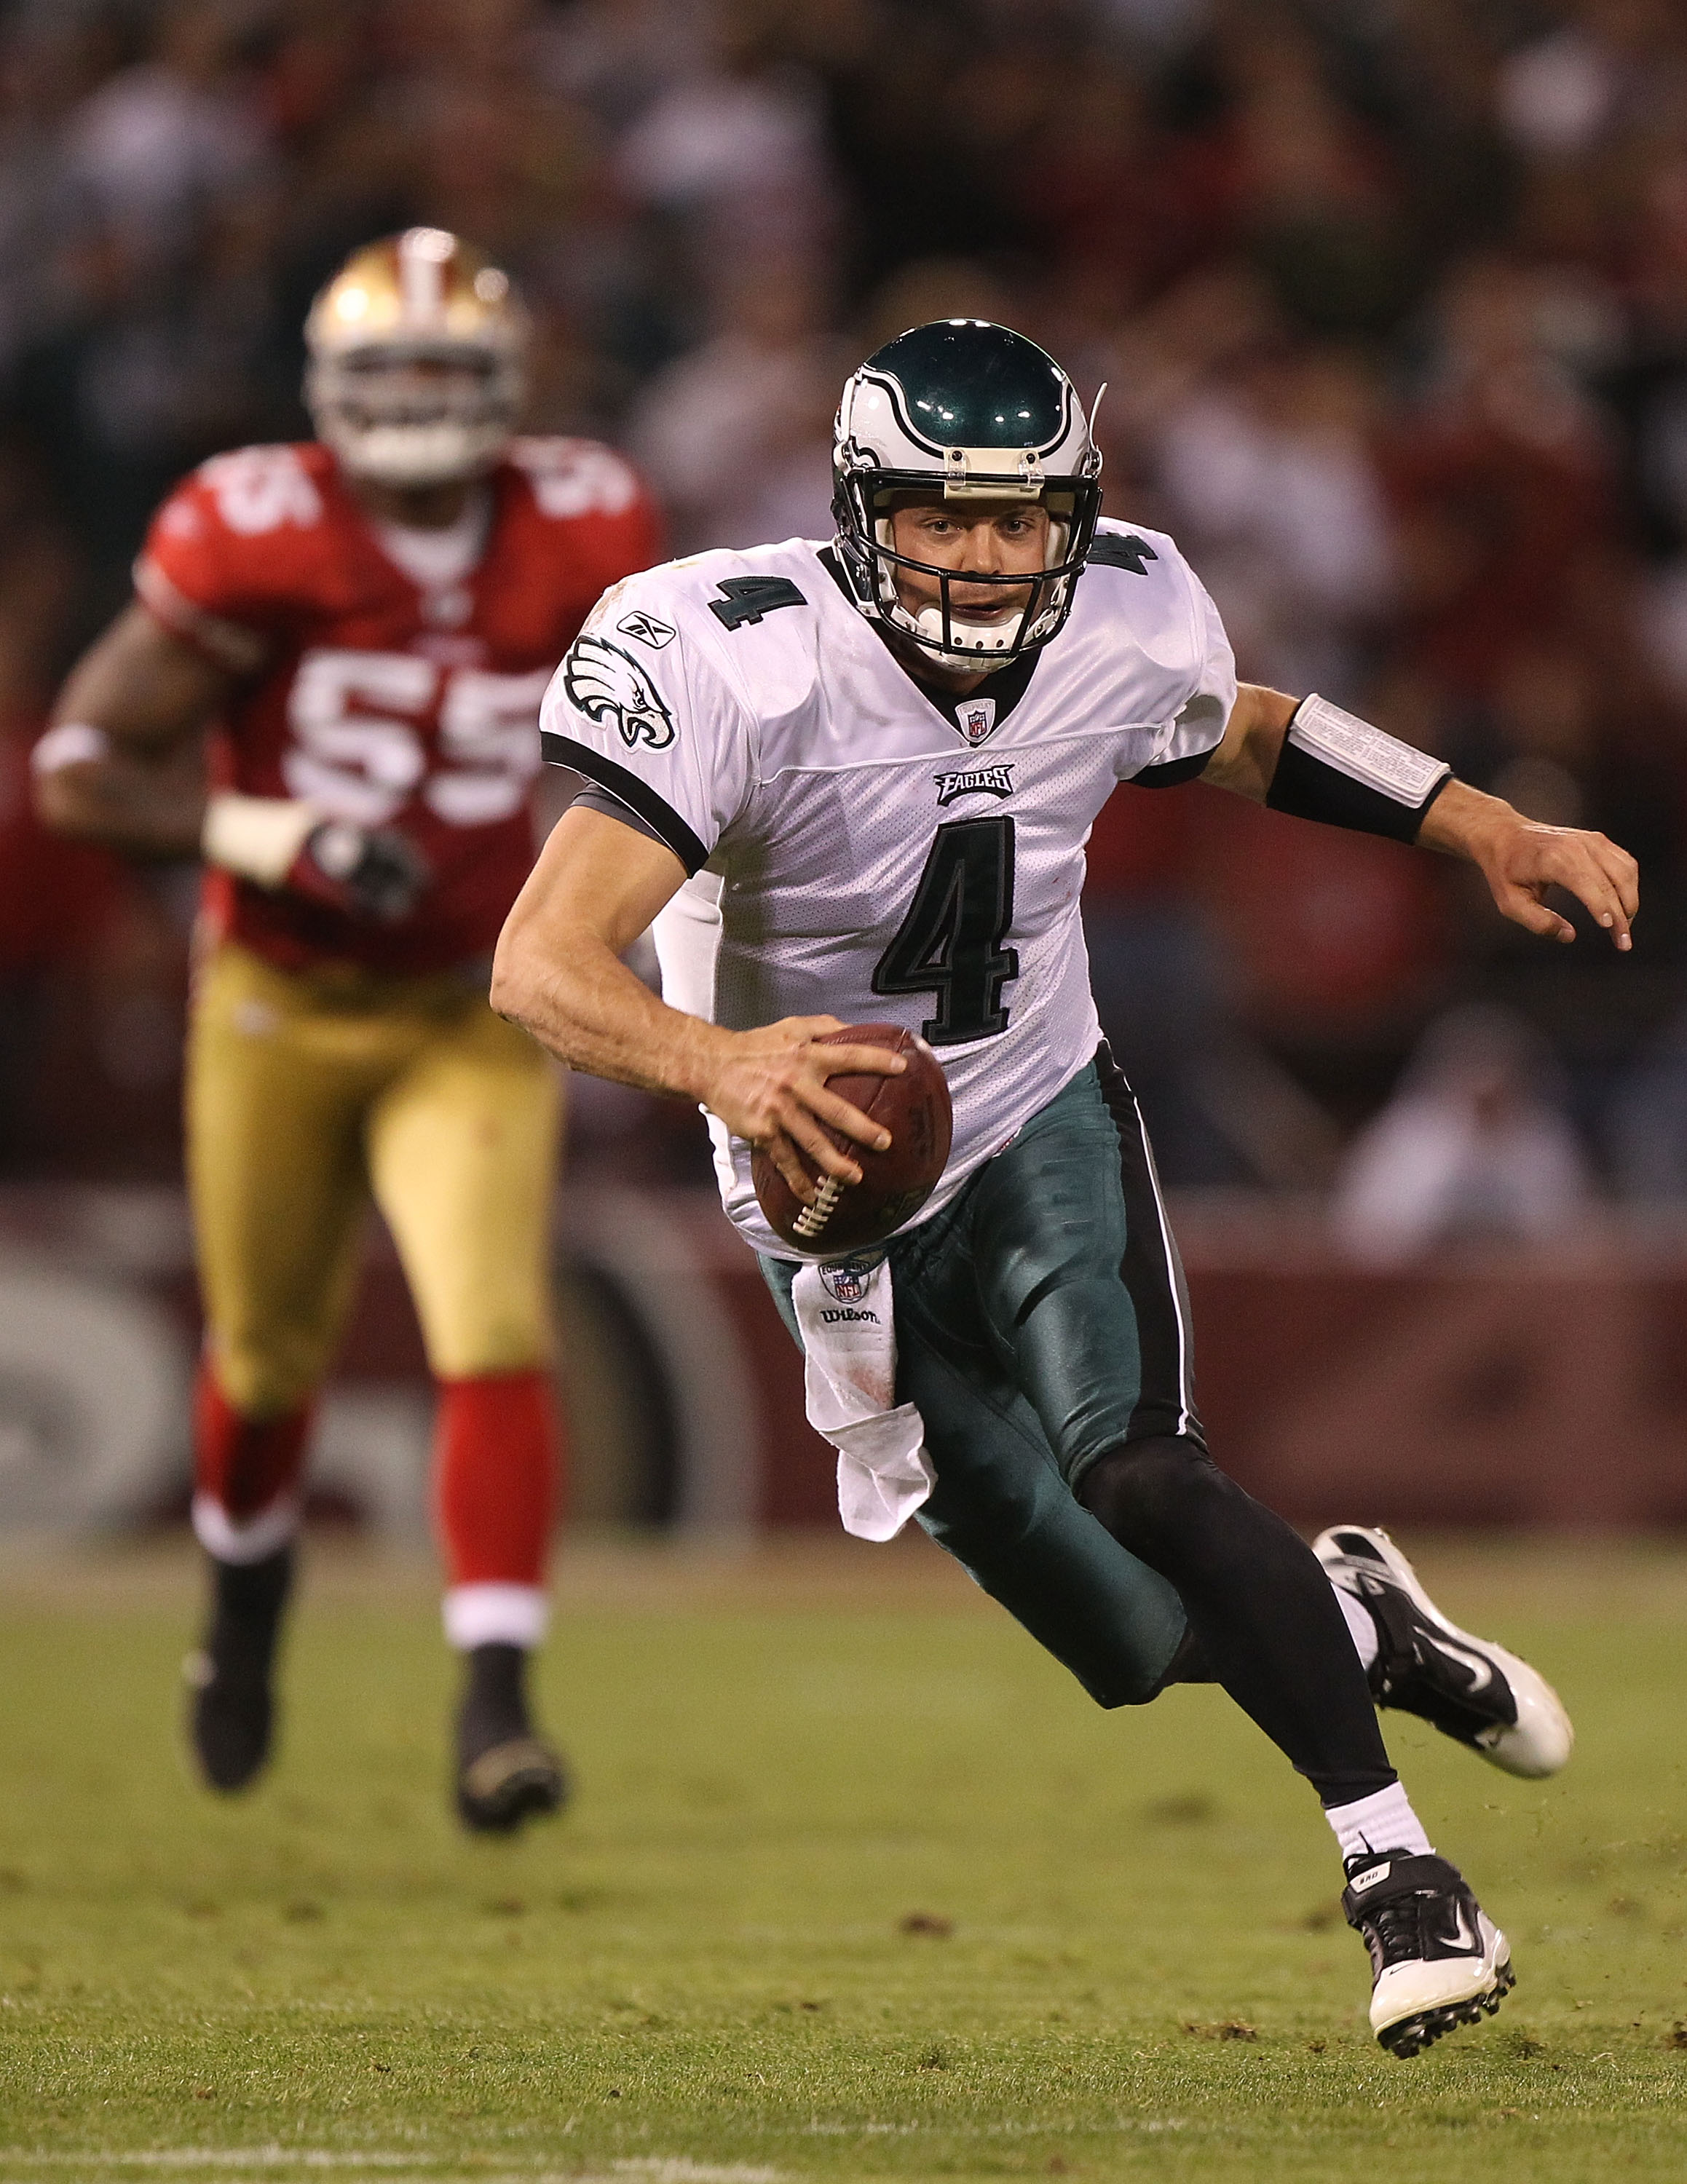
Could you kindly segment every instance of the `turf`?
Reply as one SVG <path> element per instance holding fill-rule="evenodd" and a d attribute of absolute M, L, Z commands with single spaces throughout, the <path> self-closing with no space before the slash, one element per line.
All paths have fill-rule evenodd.
<path fill-rule="evenodd" d="M 581 1786 L 570 1816 L 511 1845 L 463 1841 L 447 1818 L 441 1774 L 448 1678 L 425 1571 L 345 1552 L 317 1554 L 288 1658 L 284 1754 L 264 1789 L 226 1805 L 193 1787 L 177 1748 L 175 1669 L 192 1621 L 192 1565 L 174 1548 L 0 1568 L 0 2179 L 654 2179 L 1225 2178 L 1552 2184 L 1687 2175 L 1687 2004 L 1679 1687 L 1687 1557 L 1664 1550 L 1427 1554 L 1450 1607 L 1536 1653 L 1578 1715 L 1580 1748 L 1559 1783 L 1517 1785 L 1408 1722 L 1394 1741 L 1421 1808 L 1513 1936 L 1522 1985 L 1498 2021 L 1405 2065 L 1380 2056 L 1366 2033 L 1363 1953 L 1335 1915 L 1333 1851 L 1309 1795 L 1217 1692 L 1179 1691 L 1148 1711 L 1105 1716 L 925 1546 L 777 1552 L 737 1564 L 609 1547 L 580 1554 L 545 1671 L 546 1714 L 566 1736 Z"/>

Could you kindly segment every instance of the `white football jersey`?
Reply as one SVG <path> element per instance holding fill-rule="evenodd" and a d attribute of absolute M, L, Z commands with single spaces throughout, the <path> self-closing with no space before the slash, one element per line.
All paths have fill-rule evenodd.
<path fill-rule="evenodd" d="M 1192 773 L 1219 740 L 1236 698 L 1233 660 L 1215 607 L 1174 545 L 1165 535 L 1104 521 L 1062 632 L 966 699 L 944 697 L 913 679 L 847 596 L 825 546 L 810 540 L 699 555 L 641 573 L 604 594 L 554 677 L 541 712 L 546 757 L 587 775 L 671 846 L 691 874 L 654 928 L 666 1001 L 733 1030 L 799 1015 L 895 1023 L 925 1035 L 942 1061 L 953 1098 L 955 1134 L 948 1172 L 918 1218 L 927 1219 L 1091 1060 L 1100 1039 L 1078 910 L 1093 819 L 1119 783 L 1155 768 Z M 750 1180 L 750 1148 L 710 1117 L 726 1210 L 756 1250 L 793 1256 L 761 1217 Z"/>

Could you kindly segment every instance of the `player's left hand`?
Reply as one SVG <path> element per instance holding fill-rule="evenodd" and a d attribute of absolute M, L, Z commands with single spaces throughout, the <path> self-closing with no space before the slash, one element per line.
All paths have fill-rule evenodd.
<path fill-rule="evenodd" d="M 285 886 L 353 916 L 383 923 L 397 923 L 408 916 L 430 883 L 432 874 L 420 850 L 396 828 L 365 828 L 343 820 L 327 820 L 313 827 L 287 877 Z"/>
<path fill-rule="evenodd" d="M 1639 870 L 1634 858 L 1601 833 L 1534 822 L 1502 802 L 1454 782 L 1431 808 L 1419 840 L 1465 855 L 1481 870 L 1501 914 L 1533 933 L 1568 944 L 1577 937 L 1573 923 L 1544 901 L 1548 889 L 1559 886 L 1577 898 L 1622 952 L 1632 949 L 1631 925 L 1639 907 Z"/>

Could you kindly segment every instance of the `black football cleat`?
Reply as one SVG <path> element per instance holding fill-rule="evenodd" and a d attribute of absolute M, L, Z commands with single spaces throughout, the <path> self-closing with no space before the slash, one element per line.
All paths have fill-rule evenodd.
<path fill-rule="evenodd" d="M 1532 1779 L 1551 1775 L 1566 1763 L 1573 1743 L 1573 1724 L 1556 1691 L 1535 1669 L 1506 1649 L 1457 1628 L 1430 1601 L 1410 1563 L 1384 1529 L 1345 1524 L 1322 1532 L 1312 1545 L 1333 1583 L 1365 1606 L 1378 1631 L 1378 1652 L 1367 1674 L 1376 1705 L 1411 1712 L 1512 1774 Z"/>
<path fill-rule="evenodd" d="M 1381 2047 L 1397 2058 L 1408 2060 L 1447 2033 L 1494 2014 L 1515 1983 L 1507 1939 L 1483 1911 L 1456 1867 L 1439 1856 L 1389 1852 L 1352 1858 L 1346 1862 L 1347 1884 L 1341 1900 L 1345 1917 L 1367 1943 L 1374 1981 L 1368 2020 Z"/>
<path fill-rule="evenodd" d="M 191 1691 L 189 1736 L 203 1778 L 210 1787 L 228 1794 L 244 1789 L 261 1773 L 271 1749 L 275 1715 L 272 1680 L 275 1650 L 292 1574 L 293 1551 L 291 1544 L 259 1562 L 242 1565 L 213 1560 L 213 1608 L 204 1646 L 187 1657 L 182 1669 Z"/>
<path fill-rule="evenodd" d="M 468 1680 L 457 1720 L 456 1806 L 463 1824 L 473 1832 L 512 1834 L 529 1819 L 558 1812 L 566 1801 L 570 1787 L 558 1753 L 532 1727 L 525 1692 L 526 1650 L 510 1644 L 487 1644 L 470 1651 Z"/>

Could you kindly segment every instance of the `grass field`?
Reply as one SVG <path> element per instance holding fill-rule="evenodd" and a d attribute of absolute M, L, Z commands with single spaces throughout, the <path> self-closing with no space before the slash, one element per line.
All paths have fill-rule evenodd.
<path fill-rule="evenodd" d="M 922 1543 L 777 1550 L 738 1563 L 600 1546 L 572 1559 L 545 1674 L 545 1710 L 575 1757 L 581 1793 L 566 1820 L 507 1846 L 461 1840 L 443 1807 L 442 1720 L 450 1681 L 426 1570 L 342 1550 L 314 1557 L 288 1661 L 285 1748 L 270 1784 L 242 1803 L 216 1804 L 194 1789 L 179 1754 L 175 1677 L 197 1593 L 189 1557 L 175 1547 L 0 1565 L 0 2184 L 88 2179 L 673 2180 L 1070 2177 L 1552 2184 L 1687 2177 L 1687 1842 L 1681 1723 L 1687 1556 L 1673 1550 L 1439 1551 L 1422 1558 L 1451 1609 L 1535 1653 L 1578 1716 L 1579 1751 L 1559 1783 L 1517 1785 L 1409 1722 L 1394 1745 L 1422 1810 L 1513 1937 L 1521 1986 L 1496 2023 L 1400 2065 L 1369 2041 L 1363 1952 L 1334 1913 L 1339 1871 L 1311 1797 L 1217 1692 L 1179 1691 L 1150 1710 L 1105 1716 Z"/>

